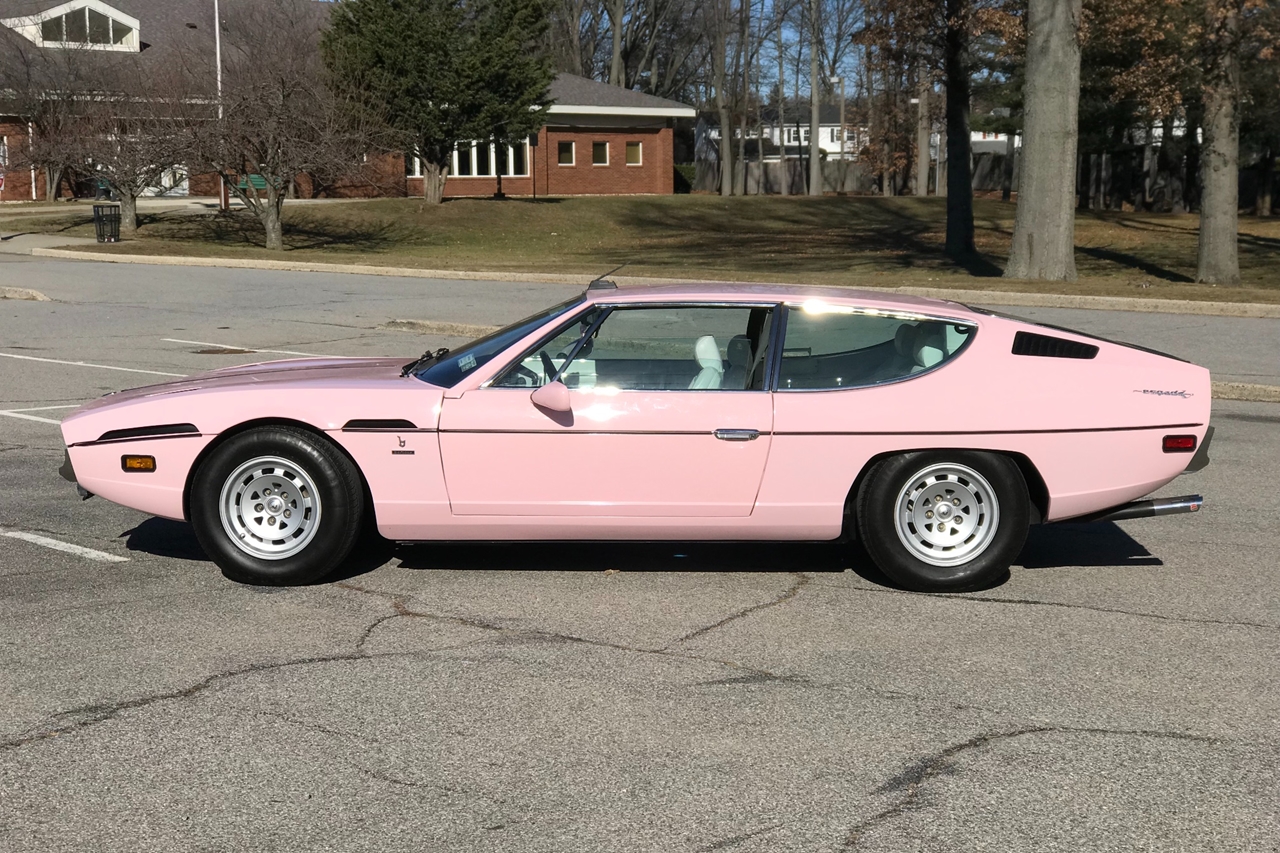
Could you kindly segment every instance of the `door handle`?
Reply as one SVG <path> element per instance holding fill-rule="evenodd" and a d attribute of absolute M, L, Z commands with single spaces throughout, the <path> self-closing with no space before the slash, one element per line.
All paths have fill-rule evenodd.
<path fill-rule="evenodd" d="M 759 437 L 760 431 L 753 429 L 718 429 L 714 431 L 714 436 L 718 439 L 726 441 L 752 441 Z"/>

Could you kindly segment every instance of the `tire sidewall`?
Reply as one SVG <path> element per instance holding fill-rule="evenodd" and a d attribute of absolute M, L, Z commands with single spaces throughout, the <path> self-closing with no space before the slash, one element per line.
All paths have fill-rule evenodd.
<path fill-rule="evenodd" d="M 858 528 L 867 551 L 886 575 L 901 586 L 918 591 L 949 592 L 966 591 L 988 587 L 1003 579 L 1024 545 L 1029 527 L 1029 499 L 1027 487 L 1018 466 L 1006 456 L 983 451 L 939 450 L 899 454 L 883 460 L 869 473 L 859 493 L 858 506 Z M 999 505 L 999 518 L 993 538 L 984 551 L 969 561 L 955 566 L 937 566 L 924 562 L 912 554 L 899 538 L 895 524 L 899 495 L 914 475 L 932 465 L 949 463 L 969 467 L 989 481 Z"/>
<path fill-rule="evenodd" d="M 323 439 L 301 430 L 279 427 L 256 428 L 229 438 L 202 462 L 193 479 L 190 503 L 191 521 L 201 546 L 230 579 L 252 584 L 280 585 L 307 583 L 328 573 L 348 555 L 361 529 L 363 517 L 362 485 L 352 463 Z M 300 552 L 278 560 L 260 559 L 244 551 L 230 538 L 221 519 L 219 507 L 223 485 L 240 464 L 260 456 L 277 456 L 307 471 L 315 485 L 321 508 L 320 522 L 312 539 Z"/>

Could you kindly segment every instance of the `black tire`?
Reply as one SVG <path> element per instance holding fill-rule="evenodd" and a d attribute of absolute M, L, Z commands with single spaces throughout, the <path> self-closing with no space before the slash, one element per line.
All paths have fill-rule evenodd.
<path fill-rule="evenodd" d="M 363 531 L 365 512 L 364 489 L 357 469 L 345 455 L 325 439 L 302 429 L 282 426 L 253 429 L 229 438 L 204 460 L 194 476 L 189 502 L 191 519 L 199 544 L 230 580 L 259 585 L 289 585 L 310 583 L 329 573 L 347 557 Z M 300 537 L 297 526 L 304 513 L 297 510 L 300 493 L 315 511 L 313 527 L 305 530 L 306 542 L 288 542 L 289 536 L 275 541 L 280 549 L 296 548 L 281 557 L 264 558 L 261 554 L 274 543 L 243 533 L 253 521 L 220 512 L 225 490 L 233 494 L 247 475 L 228 480 L 246 465 L 260 459 L 278 459 L 292 468 L 278 468 L 313 481 L 314 493 L 302 483 L 295 494 L 284 493 L 297 516 L 286 522 L 282 516 L 278 523 L 295 525 L 292 536 Z M 237 544 L 236 529 L 246 546 Z"/>
<path fill-rule="evenodd" d="M 877 463 L 864 480 L 857 497 L 856 513 L 859 533 L 865 547 L 877 566 L 892 580 L 906 589 L 927 592 L 960 592 L 989 587 L 1002 580 L 1026 541 L 1030 518 L 1028 489 L 1017 465 L 1008 457 L 986 451 L 918 451 L 889 457 Z M 914 525 L 933 504 L 934 487 L 946 492 L 948 472 L 960 470 L 960 476 L 954 484 L 959 496 L 937 504 L 952 520 L 927 531 Z M 949 532 L 953 540 L 940 535 L 948 523 L 954 525 Z M 963 468 L 980 476 L 965 480 Z M 980 518 L 992 523 L 982 529 Z M 944 540 L 955 544 L 930 545 Z M 914 515 L 918 504 L 920 515 Z"/>

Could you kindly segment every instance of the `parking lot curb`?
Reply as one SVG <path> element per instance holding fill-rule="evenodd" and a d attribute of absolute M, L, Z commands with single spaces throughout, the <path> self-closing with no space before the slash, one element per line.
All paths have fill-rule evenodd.
<path fill-rule="evenodd" d="M 1212 382 L 1212 397 L 1216 399 L 1251 402 L 1259 402 L 1280 403 L 1280 386 L 1247 383 L 1225 382 Z"/>
<path fill-rule="evenodd" d="M 318 272 L 432 279 L 543 283 L 585 286 L 593 279 L 592 275 L 436 270 L 357 264 L 344 264 L 185 256 L 159 256 L 104 253 L 52 248 L 32 248 L 32 254 L 43 257 L 113 263 L 249 269 L 302 272 Z M 995 290 L 913 287 L 876 287 L 863 285 L 863 289 L 990 305 L 1122 311 L 1267 319 L 1280 319 L 1280 304 L 1215 302 L 1191 300 L 1036 293 Z M 733 282 L 714 280 L 611 276 L 619 284 L 646 285 L 682 284 L 724 284 Z"/>
<path fill-rule="evenodd" d="M 47 302 L 52 301 L 49 297 L 38 291 L 30 289 L 5 286 L 0 288 L 0 299 L 4 299 Z"/>

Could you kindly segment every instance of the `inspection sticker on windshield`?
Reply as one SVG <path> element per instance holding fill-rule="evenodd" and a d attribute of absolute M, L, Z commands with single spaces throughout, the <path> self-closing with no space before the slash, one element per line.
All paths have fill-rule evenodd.
<path fill-rule="evenodd" d="M 468 354 L 459 359 L 459 366 L 463 372 L 469 371 L 476 366 L 476 360 L 473 354 Z"/>

